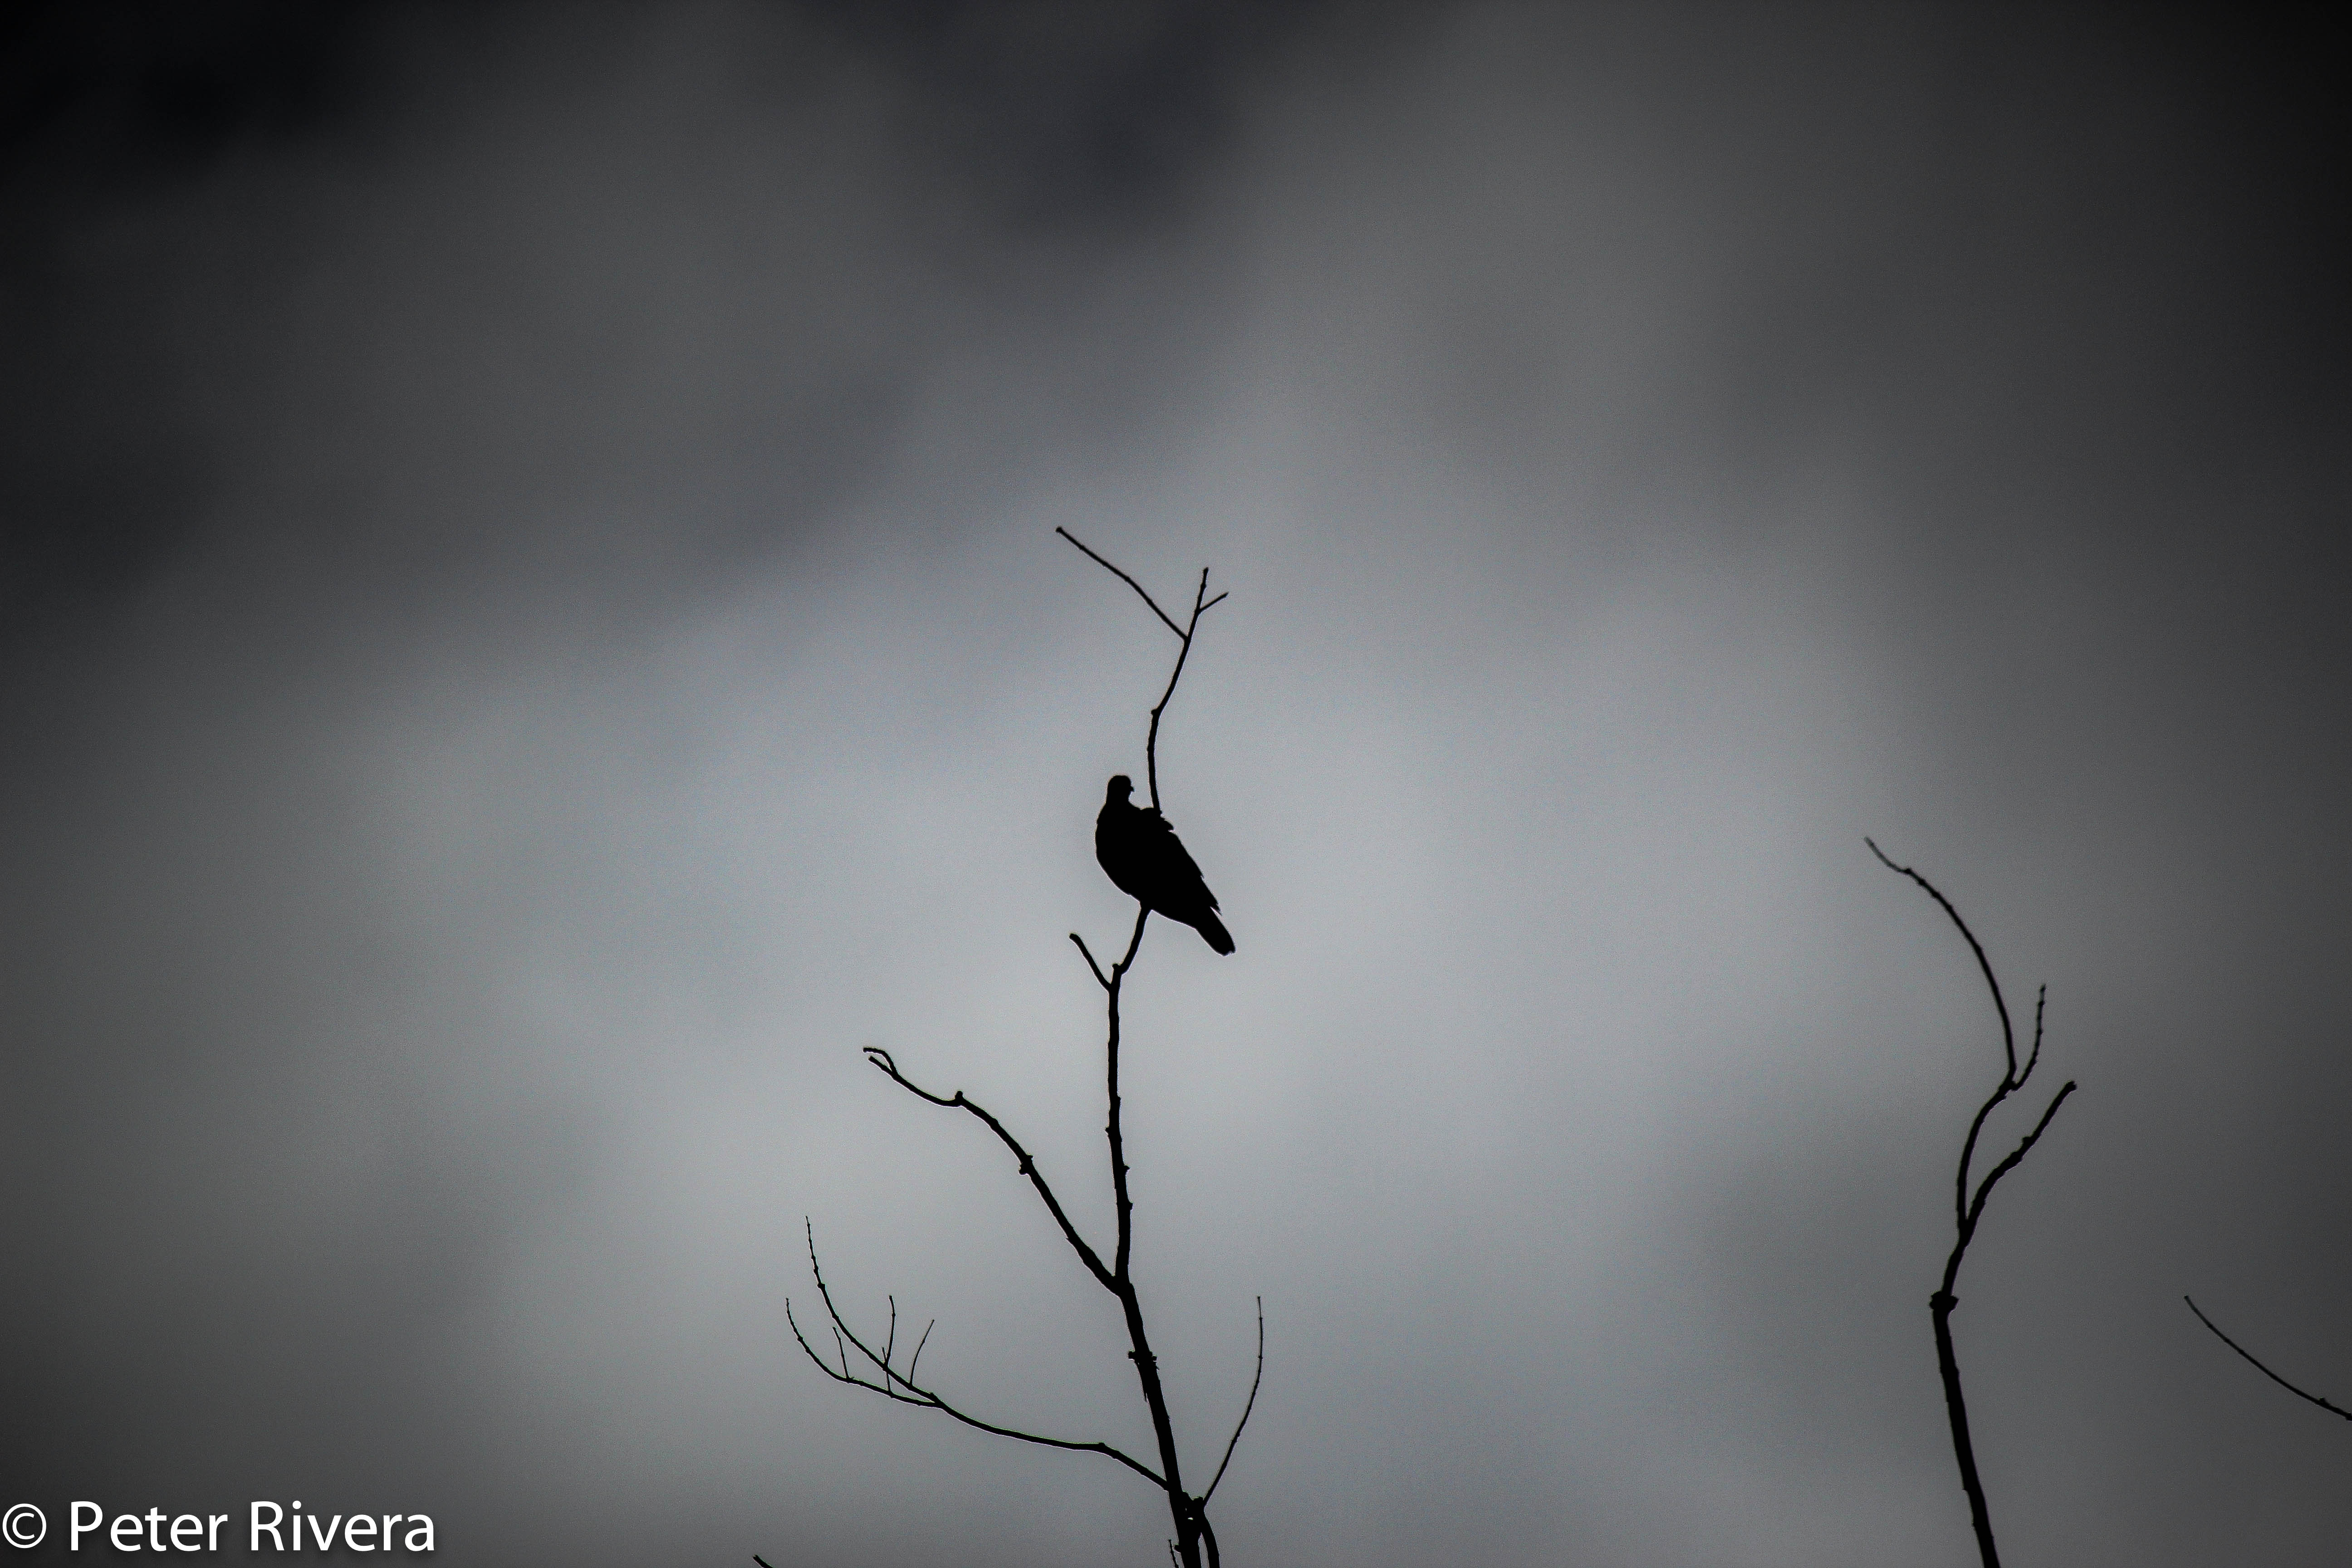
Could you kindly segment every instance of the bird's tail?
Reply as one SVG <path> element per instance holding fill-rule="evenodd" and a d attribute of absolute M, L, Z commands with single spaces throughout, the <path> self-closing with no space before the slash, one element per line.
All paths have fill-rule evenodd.
<path fill-rule="evenodd" d="M 1197 929 L 1214 952 L 1222 955 L 1229 955 L 1234 952 L 1234 942 L 1215 913 L 1205 913 L 1197 925 Z"/>

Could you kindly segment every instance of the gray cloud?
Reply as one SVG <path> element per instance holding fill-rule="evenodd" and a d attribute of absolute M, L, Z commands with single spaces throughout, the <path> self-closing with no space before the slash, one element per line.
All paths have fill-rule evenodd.
<path fill-rule="evenodd" d="M 10 133 L 8 502 L 5 1148 L 9 1500 L 222 1510 L 254 1496 L 435 1513 L 450 1561 L 1092 1562 L 1159 1549 L 1154 1498 L 1098 1461 L 1019 1450 L 824 1384 L 782 1331 L 809 1215 L 844 1301 L 940 1319 L 925 1366 L 1007 1418 L 1141 1442 L 1114 1322 L 992 1150 L 863 1068 L 865 1044 L 1004 1113 L 1099 1227 L 1097 996 L 1063 936 L 1125 920 L 1086 842 L 1104 775 L 1136 769 L 1166 634 L 1050 531 L 1062 523 L 1171 595 L 1205 561 L 1226 587 L 1167 722 L 1162 784 L 1241 947 L 1153 939 L 1130 1007 L 1141 1275 L 1194 1451 L 1239 1407 L 1262 1291 L 1268 1382 L 1219 1517 L 1237 1562 L 1967 1562 L 1927 1325 L 1958 1132 L 1999 1068 L 1990 1009 L 1958 938 L 1861 847 L 1868 831 L 1956 898 L 2021 1007 L 2051 983 L 2049 1077 L 2083 1084 L 1971 1251 L 1957 1325 L 2000 1531 L 2015 1553 L 2081 1562 L 2327 1561 L 2338 1433 L 2227 1355 L 2177 1303 L 2187 1289 L 2292 1374 L 2345 1390 L 2341 1039 L 2343 437 L 2341 234 L 2309 52 L 2281 37 L 2096 16 L 1157 10 L 1081 26 L 1060 13 L 722 8 L 388 11 L 291 31 L 270 8 L 111 54 L 62 33 Z"/>

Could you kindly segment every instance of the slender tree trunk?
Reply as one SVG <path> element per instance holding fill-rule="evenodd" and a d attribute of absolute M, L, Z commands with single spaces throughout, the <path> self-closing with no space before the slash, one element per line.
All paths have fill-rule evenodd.
<path fill-rule="evenodd" d="M 2000 1561 L 1990 1523 L 1987 1500 L 1978 1471 L 1948 1318 L 1958 1302 L 1948 1288 L 1937 1292 L 1930 1300 L 1938 1361 L 1956 1457 L 1969 1502 L 1983 1568 L 2000 1568 Z"/>

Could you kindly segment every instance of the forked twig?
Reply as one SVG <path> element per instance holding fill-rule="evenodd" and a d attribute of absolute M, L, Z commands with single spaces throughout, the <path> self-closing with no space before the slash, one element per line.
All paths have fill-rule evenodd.
<path fill-rule="evenodd" d="M 2335 1405 L 2326 1398 L 2308 1393 L 2278 1374 L 2226 1334 L 2204 1314 L 2187 1295 L 2183 1299 L 2190 1310 L 2207 1328 L 2226 1344 L 2273 1381 L 2299 1397 L 2347 1420 L 2352 1420 L 2352 1413 Z"/>
<path fill-rule="evenodd" d="M 1995 1002 L 2003 1034 L 2005 1069 L 2001 1079 L 1971 1120 L 1956 1172 L 1955 1203 L 1956 1237 L 1938 1287 L 1929 1300 L 1950 1430 L 1983 1568 L 1999 1568 L 1999 1557 L 1977 1463 L 1949 1321 L 1958 1301 L 1953 1287 L 1994 1185 L 2019 1164 L 2038 1142 L 2060 1107 L 2077 1087 L 2073 1079 L 2065 1083 L 2016 1148 L 1987 1173 L 1970 1198 L 1969 1184 L 1972 1161 L 1981 1131 L 1992 1111 L 2012 1092 L 2022 1088 L 2038 1064 L 2042 1042 L 2046 986 L 2038 991 L 2032 1045 L 2021 1072 L 2019 1068 L 2011 1018 L 1999 982 L 1981 944 L 1949 900 L 1918 871 L 1893 861 L 1867 837 L 1864 842 L 1883 865 L 1913 881 L 1935 900 L 1967 941 Z"/>
<path fill-rule="evenodd" d="M 1183 639 L 1187 634 L 1157 604 L 1150 595 L 1132 576 L 1079 541 L 1066 529 L 1058 526 L 1055 531 L 1130 586 L 1170 630 Z"/>
<path fill-rule="evenodd" d="M 1210 569 L 1203 567 L 1196 589 L 1195 602 L 1187 624 L 1180 627 L 1132 576 L 1076 539 L 1067 530 L 1057 526 L 1055 531 L 1089 557 L 1128 584 L 1144 601 L 1159 619 L 1179 637 L 1181 647 L 1168 683 L 1156 705 L 1150 710 L 1147 739 L 1147 775 L 1153 810 L 1161 808 L 1156 773 L 1156 740 L 1160 720 L 1181 675 L 1202 615 L 1229 595 L 1222 592 L 1213 598 L 1205 597 Z"/>
<path fill-rule="evenodd" d="M 946 1400 L 934 1390 L 915 1383 L 913 1364 L 901 1373 L 892 1362 L 897 1314 L 895 1298 L 890 1300 L 890 1331 L 884 1349 L 878 1353 L 853 1331 L 838 1310 L 822 1272 L 813 1237 L 813 1226 L 804 1220 L 812 1272 L 828 1314 L 841 1359 L 838 1370 L 818 1354 L 799 1328 L 787 1298 L 785 1308 L 790 1331 L 812 1361 L 831 1379 L 882 1394 L 894 1401 L 939 1410 L 978 1429 L 1038 1445 L 1073 1451 L 1097 1453 L 1112 1458 L 1161 1488 L 1167 1484 L 1156 1471 L 1116 1447 L 1103 1441 L 1082 1442 L 1053 1437 L 998 1425 L 972 1415 Z M 845 1340 L 882 1376 L 880 1383 L 852 1371 L 842 1345 Z"/>
<path fill-rule="evenodd" d="M 898 1068 L 889 1051 L 879 1047 L 867 1047 L 865 1053 L 869 1062 L 897 1083 L 928 1102 L 946 1108 L 964 1109 L 986 1124 L 1015 1156 L 1020 1173 L 1028 1178 L 1071 1247 L 1093 1276 L 1108 1289 L 1117 1289 L 1117 1282 L 1096 1251 L 1079 1233 L 1029 1152 L 994 1115 L 960 1091 L 942 1097 L 908 1079 Z"/>

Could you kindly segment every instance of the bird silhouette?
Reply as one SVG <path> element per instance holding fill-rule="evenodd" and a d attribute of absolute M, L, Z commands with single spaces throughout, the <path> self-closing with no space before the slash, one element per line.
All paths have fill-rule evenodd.
<path fill-rule="evenodd" d="M 1156 807 L 1139 808 L 1131 804 L 1132 782 L 1126 774 L 1109 778 L 1104 805 L 1097 816 L 1095 838 L 1097 860 L 1115 885 L 1152 911 L 1195 929 L 1217 953 L 1231 954 L 1235 943 L 1216 913 L 1220 905 L 1171 826 Z"/>

